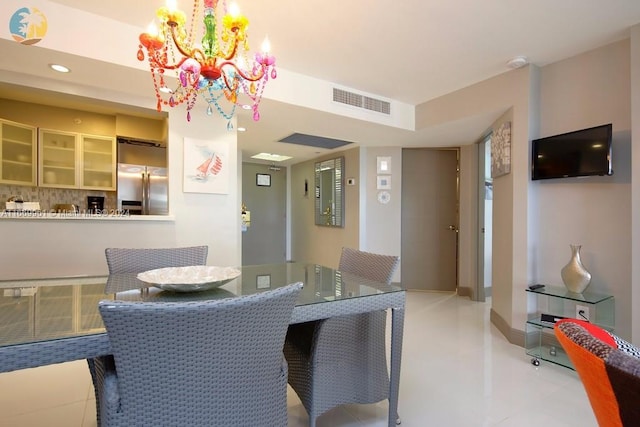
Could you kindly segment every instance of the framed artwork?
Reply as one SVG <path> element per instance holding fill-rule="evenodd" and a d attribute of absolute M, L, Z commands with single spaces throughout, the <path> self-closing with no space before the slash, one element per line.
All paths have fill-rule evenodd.
<path fill-rule="evenodd" d="M 378 175 L 377 178 L 377 189 L 380 190 L 387 190 L 391 189 L 391 176 L 389 175 Z"/>
<path fill-rule="evenodd" d="M 491 137 L 491 177 L 494 178 L 510 173 L 511 161 L 511 137 L 510 122 L 506 122 L 501 124 Z"/>
<path fill-rule="evenodd" d="M 256 176 L 256 185 L 259 186 L 271 186 L 271 175 L 269 174 L 263 174 L 257 173 Z"/>
<path fill-rule="evenodd" d="M 200 140 L 189 138 L 184 138 L 184 147 L 183 192 L 200 193 L 229 194 L 229 165 L 228 144 L 224 141 L 219 142 L 206 140 Z"/>
<path fill-rule="evenodd" d="M 265 289 L 270 288 L 271 279 L 271 275 L 269 274 L 265 274 L 267 275 L 257 275 L 256 278 L 256 288 L 259 289 Z"/>
<path fill-rule="evenodd" d="M 380 174 L 390 174 L 391 172 L 391 157 L 387 156 L 378 156 L 377 159 L 377 173 Z"/>

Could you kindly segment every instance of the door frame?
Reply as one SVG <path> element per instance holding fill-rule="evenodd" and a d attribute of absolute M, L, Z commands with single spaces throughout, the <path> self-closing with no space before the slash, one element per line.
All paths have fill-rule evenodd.
<path fill-rule="evenodd" d="M 485 240 L 486 236 L 485 229 L 486 211 L 485 213 L 486 183 L 487 178 L 486 169 L 488 163 L 487 152 L 490 148 L 490 144 L 492 132 L 490 132 L 476 143 L 477 153 L 477 217 L 476 252 L 477 256 L 476 269 L 476 288 L 471 297 L 472 300 L 482 302 L 486 301 L 485 288 L 485 280 L 484 280 L 486 268 L 485 263 Z"/>

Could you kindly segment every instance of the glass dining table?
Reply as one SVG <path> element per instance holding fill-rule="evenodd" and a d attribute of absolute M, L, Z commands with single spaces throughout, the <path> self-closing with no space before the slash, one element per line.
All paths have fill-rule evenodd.
<path fill-rule="evenodd" d="M 391 309 L 391 344 L 389 410 L 389 427 L 396 424 L 404 320 L 405 292 L 400 286 L 379 283 L 316 264 L 288 262 L 286 263 L 246 266 L 240 267 L 241 275 L 220 287 L 200 292 L 173 292 L 165 291 L 138 279 L 136 274 L 119 274 L 100 276 L 57 277 L 13 280 L 0 280 L 0 373 L 111 354 L 108 337 L 98 310 L 98 301 L 103 300 L 153 301 L 157 302 L 220 299 L 252 294 L 302 281 L 304 286 L 294 309 L 290 323 L 292 324 L 338 316 Z"/>

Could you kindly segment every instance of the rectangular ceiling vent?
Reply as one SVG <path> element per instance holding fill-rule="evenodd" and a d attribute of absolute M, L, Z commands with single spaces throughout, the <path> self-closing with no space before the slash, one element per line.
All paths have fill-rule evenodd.
<path fill-rule="evenodd" d="M 336 88 L 333 88 L 333 101 L 356 107 L 389 115 L 390 113 L 390 103 L 386 101 L 381 100 L 365 96 L 355 93 Z"/>

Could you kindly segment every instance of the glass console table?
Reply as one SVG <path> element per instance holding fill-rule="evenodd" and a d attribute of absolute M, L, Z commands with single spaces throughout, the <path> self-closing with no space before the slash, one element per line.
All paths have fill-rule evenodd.
<path fill-rule="evenodd" d="M 615 305 L 614 296 L 587 291 L 580 294 L 570 292 L 563 286 L 556 286 L 546 285 L 542 288 L 534 290 L 527 289 L 528 297 L 534 299 L 535 312 L 529 314 L 525 329 L 525 344 L 526 354 L 532 356 L 531 363 L 538 367 L 542 359 L 571 369 L 575 369 L 555 337 L 553 328 L 555 321 L 561 318 L 576 318 L 589 321 L 612 332 L 615 324 Z"/>

